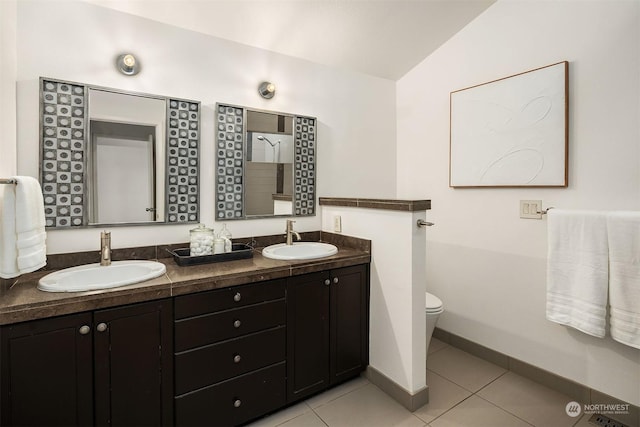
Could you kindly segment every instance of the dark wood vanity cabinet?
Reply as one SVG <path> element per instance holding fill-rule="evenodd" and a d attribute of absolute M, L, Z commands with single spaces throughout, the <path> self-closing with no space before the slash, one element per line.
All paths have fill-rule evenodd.
<path fill-rule="evenodd" d="M 364 264 L 314 273 L 178 296 L 172 298 L 8 325 L 0 328 L 0 425 L 113 425 L 235 426 L 243 424 L 359 374 L 368 365 L 369 317 L 369 264 Z"/>
<path fill-rule="evenodd" d="M 368 364 L 369 320 L 369 265 L 359 265 L 327 271 L 292 277 L 287 282 L 287 392 L 288 402 L 293 402 L 323 390 L 335 384 L 358 375 Z"/>
<path fill-rule="evenodd" d="M 286 405 L 286 279 L 275 280 L 175 297 L 175 425 L 220 426 L 239 425 Z"/>
<path fill-rule="evenodd" d="M 3 426 L 22 425 L 38 426 L 47 425 L 93 425 L 93 331 L 85 333 L 80 331 L 84 326 L 93 324 L 91 312 L 61 317 L 32 321 L 4 327 L 0 330 L 1 336 L 1 397 L 0 418 Z"/>
<path fill-rule="evenodd" d="M 176 297 L 174 309 L 175 321 L 175 425 L 222 426 L 239 425 L 279 409 L 288 404 L 358 375 L 368 364 L 369 318 L 369 268 L 366 264 Z"/>
<path fill-rule="evenodd" d="M 8 325 L 1 328 L 1 395 L 0 419 L 3 426 L 16 425 L 63 426 L 84 425 L 171 425 L 173 421 L 172 306 L 170 299 Z"/>

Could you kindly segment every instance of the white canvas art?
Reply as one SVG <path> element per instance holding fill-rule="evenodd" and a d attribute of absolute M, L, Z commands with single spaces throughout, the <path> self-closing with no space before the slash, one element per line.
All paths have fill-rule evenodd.
<path fill-rule="evenodd" d="M 567 187 L 567 138 L 568 94 L 567 82 L 568 62 L 563 62 L 451 93 L 450 102 L 450 187 L 518 187 L 522 186 L 545 187 Z"/>

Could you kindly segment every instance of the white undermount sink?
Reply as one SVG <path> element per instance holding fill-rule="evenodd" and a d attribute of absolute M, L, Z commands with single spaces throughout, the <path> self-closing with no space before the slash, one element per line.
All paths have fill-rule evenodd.
<path fill-rule="evenodd" d="M 102 266 L 98 263 L 68 268 L 51 273 L 40 279 L 37 286 L 39 290 L 50 292 L 75 292 L 105 289 L 123 286 L 144 281 L 161 276 L 166 270 L 165 265 L 156 261 L 136 260 L 128 260 L 124 261 L 114 261 L 108 266 Z"/>
<path fill-rule="evenodd" d="M 327 257 L 335 254 L 338 252 L 338 248 L 332 244 L 317 242 L 295 242 L 291 245 L 287 245 L 284 243 L 272 245 L 263 249 L 262 254 L 268 258 L 280 260 L 301 260 L 321 258 Z"/>

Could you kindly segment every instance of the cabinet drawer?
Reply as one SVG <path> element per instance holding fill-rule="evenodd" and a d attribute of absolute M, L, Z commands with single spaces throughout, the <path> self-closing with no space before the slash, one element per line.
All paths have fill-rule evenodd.
<path fill-rule="evenodd" d="M 207 346 L 181 353 L 175 356 L 175 395 L 183 394 L 224 380 L 239 375 L 283 361 L 285 357 L 285 350 L 286 330 L 284 325 L 276 328 Z"/>
<path fill-rule="evenodd" d="M 177 321 L 175 323 L 175 351 L 180 352 L 193 348 L 207 345 L 220 341 L 271 328 L 285 324 L 286 316 L 286 305 L 283 299 L 216 313 Z"/>
<path fill-rule="evenodd" d="M 275 365 L 181 396 L 175 399 L 175 412 L 176 426 L 227 426 L 238 425 L 277 409 L 285 404 L 285 378 L 286 374 L 285 361 Z"/>
<path fill-rule="evenodd" d="M 201 315 L 272 300 L 284 298 L 285 294 L 285 279 L 278 279 L 276 280 L 241 286 L 237 286 L 205 292 L 176 297 L 175 302 L 174 311 L 175 319 L 183 319 L 188 317 Z"/>

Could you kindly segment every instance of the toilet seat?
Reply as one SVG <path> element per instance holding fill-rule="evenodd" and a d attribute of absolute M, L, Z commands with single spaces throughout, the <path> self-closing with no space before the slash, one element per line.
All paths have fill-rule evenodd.
<path fill-rule="evenodd" d="M 427 292 L 425 295 L 425 313 L 438 313 L 443 311 L 443 304 L 441 300 L 437 297 Z"/>

